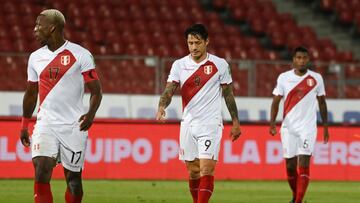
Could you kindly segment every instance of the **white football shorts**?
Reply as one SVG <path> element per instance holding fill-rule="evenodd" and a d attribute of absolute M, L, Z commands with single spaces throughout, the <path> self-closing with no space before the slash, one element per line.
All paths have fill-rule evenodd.
<path fill-rule="evenodd" d="M 64 168 L 74 172 L 80 172 L 84 165 L 85 150 L 87 145 L 88 131 L 79 131 L 79 125 L 78 123 L 74 125 L 68 125 L 36 126 L 33 133 L 31 143 L 32 158 L 39 156 L 43 156 L 50 157 L 57 160 L 61 162 Z"/>
<path fill-rule="evenodd" d="M 209 159 L 218 160 L 218 157 L 220 148 L 220 144 L 222 136 L 222 132 L 223 126 L 219 124 L 215 124 L 213 125 L 189 126 L 185 125 L 181 125 L 180 132 L 180 142 L 179 159 L 186 161 L 192 161 L 196 159 L 196 158 L 201 159 Z"/>
<path fill-rule="evenodd" d="M 297 133 L 291 132 L 286 128 L 282 127 L 280 131 L 283 150 L 283 154 L 284 158 L 292 158 L 299 155 L 312 155 L 314 148 L 315 143 L 316 141 L 317 133 L 316 131 L 310 132 L 303 132 Z"/>

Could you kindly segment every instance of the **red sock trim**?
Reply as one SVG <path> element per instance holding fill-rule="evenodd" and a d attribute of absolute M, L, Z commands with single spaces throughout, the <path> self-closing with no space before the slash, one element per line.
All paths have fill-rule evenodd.
<path fill-rule="evenodd" d="M 300 175 L 304 175 L 308 176 L 309 179 L 310 172 L 310 168 L 308 167 L 299 167 L 299 175 L 302 176 Z"/>
<path fill-rule="evenodd" d="M 301 203 L 305 195 L 306 191 L 307 188 L 310 180 L 310 172 L 309 167 L 299 167 L 299 173 L 297 181 L 297 186 L 296 201 L 294 202 L 299 203 Z"/>
<path fill-rule="evenodd" d="M 34 199 L 35 203 L 52 203 L 53 201 L 53 199 L 50 184 L 48 183 L 43 183 L 35 182 L 34 185 Z"/>
<path fill-rule="evenodd" d="M 198 203 L 208 203 L 209 200 L 213 192 L 214 188 L 214 176 L 208 175 L 204 176 L 203 175 L 200 179 L 199 191 L 198 196 Z"/>
<path fill-rule="evenodd" d="M 189 189 L 193 199 L 193 203 L 197 203 L 198 197 L 198 193 L 199 189 L 200 179 L 189 179 Z"/>

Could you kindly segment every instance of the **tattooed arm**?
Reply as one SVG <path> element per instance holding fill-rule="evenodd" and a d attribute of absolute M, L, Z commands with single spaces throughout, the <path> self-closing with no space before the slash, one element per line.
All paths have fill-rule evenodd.
<path fill-rule="evenodd" d="M 226 85 L 222 85 L 222 91 L 227 107 L 232 119 L 232 123 L 233 123 L 230 135 L 230 136 L 233 142 L 234 141 L 239 138 L 239 137 L 241 134 L 240 123 L 238 117 L 238 112 L 236 104 L 234 97 L 232 88 L 231 84 L 224 84 Z"/>
<path fill-rule="evenodd" d="M 174 82 L 168 82 L 166 85 L 165 89 L 160 98 L 158 109 L 156 116 L 156 120 L 160 121 L 164 121 L 165 119 L 165 110 L 167 106 L 171 103 L 172 97 L 174 94 L 179 84 Z"/>

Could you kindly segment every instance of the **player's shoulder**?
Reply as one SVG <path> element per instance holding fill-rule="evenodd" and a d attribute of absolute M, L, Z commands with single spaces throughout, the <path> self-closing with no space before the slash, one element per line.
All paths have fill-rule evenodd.
<path fill-rule="evenodd" d="M 312 70 L 307 70 L 309 71 L 309 75 L 310 75 L 316 79 L 317 80 L 322 80 L 322 75 L 319 73 Z"/>
<path fill-rule="evenodd" d="M 281 79 L 283 79 L 291 77 L 294 75 L 294 70 L 292 69 L 287 71 L 286 71 L 279 74 L 278 78 Z"/>
<path fill-rule="evenodd" d="M 30 53 L 28 60 L 28 63 L 29 65 L 38 60 L 40 60 L 45 56 L 49 54 L 49 52 L 47 52 L 47 46 L 42 46 L 44 47 L 41 47 L 34 51 Z"/>
<path fill-rule="evenodd" d="M 185 63 L 189 60 L 190 56 L 191 55 L 188 55 L 184 56 L 176 60 L 175 61 L 175 62 L 180 63 Z"/>
<path fill-rule="evenodd" d="M 91 54 L 90 51 L 78 44 L 68 41 L 68 44 L 66 48 L 70 51 L 74 53 L 81 54 Z"/>
<path fill-rule="evenodd" d="M 41 47 L 36 50 L 32 52 L 31 51 L 30 58 L 32 58 L 36 57 L 41 56 L 46 52 L 47 48 L 46 46 L 43 46 Z"/>
<path fill-rule="evenodd" d="M 227 69 L 229 65 L 225 59 L 209 53 L 209 61 L 213 62 L 217 67 L 223 68 Z"/>
<path fill-rule="evenodd" d="M 188 63 L 189 59 L 189 55 L 187 55 L 174 61 L 172 65 L 174 67 L 178 67 L 182 65 L 186 65 Z"/>
<path fill-rule="evenodd" d="M 224 64 L 228 64 L 226 60 L 225 59 L 220 57 L 213 54 L 210 54 L 209 52 L 209 60 L 217 63 Z"/>

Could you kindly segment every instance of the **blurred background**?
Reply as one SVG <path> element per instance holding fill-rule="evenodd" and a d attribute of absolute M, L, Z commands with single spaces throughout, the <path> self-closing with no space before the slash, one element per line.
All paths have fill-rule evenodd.
<path fill-rule="evenodd" d="M 32 34 L 37 15 L 45 8 L 56 8 L 63 12 L 66 18 L 66 38 L 87 48 L 95 55 L 97 66 L 103 82 L 104 93 L 129 94 L 142 94 L 151 95 L 161 93 L 173 60 L 188 54 L 183 33 L 186 27 L 194 23 L 202 23 L 207 26 L 210 34 L 210 43 L 209 52 L 226 58 L 231 65 L 234 82 L 235 96 L 270 97 L 278 74 L 289 68 L 289 61 L 294 47 L 302 45 L 310 50 L 315 70 L 321 73 L 325 79 L 328 98 L 360 98 L 360 66 L 358 62 L 360 55 L 360 0 L 354 0 L 232 0 L 80 0 L 76 1 L 66 0 L 61 1 L 49 0 L 1 0 L 0 23 L 0 41 L 1 91 L 23 91 L 26 84 L 26 67 L 29 54 L 39 47 Z"/>
<path fill-rule="evenodd" d="M 160 94 L 164 88 L 169 71 L 174 60 L 188 54 L 186 43 L 183 33 L 186 27 L 194 23 L 203 23 L 208 27 L 210 39 L 209 52 L 225 58 L 231 66 L 234 91 L 244 134 L 237 145 L 233 145 L 226 136 L 223 142 L 219 169 L 220 179 L 285 179 L 285 173 L 279 173 L 283 168 L 279 137 L 269 137 L 267 131 L 272 92 L 279 74 L 290 69 L 292 49 L 301 45 L 309 49 L 314 70 L 323 75 L 327 94 L 332 140 L 328 145 L 321 145 L 322 128 L 319 132 L 319 139 L 314 158 L 314 180 L 360 180 L 358 171 L 360 163 L 360 39 L 360 0 L 75 0 L 0 0 L 0 130 L 0 164 L 5 168 L 12 168 L 12 173 L 3 173 L 3 177 L 32 178 L 31 153 L 22 147 L 17 138 L 20 117 L 22 113 L 22 99 L 27 81 L 26 71 L 29 54 L 39 47 L 32 34 L 36 18 L 43 9 L 54 8 L 62 11 L 66 18 L 65 38 L 86 47 L 94 55 L 98 72 L 102 82 L 104 97 L 97 115 L 99 119 L 92 128 L 87 155 L 87 167 L 84 178 L 165 179 L 184 179 L 187 173 L 177 158 L 178 123 L 182 114 L 181 99 L 177 94 L 167 110 L 167 117 L 176 124 L 161 125 L 153 123 Z M 230 117 L 224 105 L 223 111 L 224 119 L 228 121 Z M 149 172 L 146 167 L 156 168 L 157 172 Z M 229 126 L 225 126 L 224 136 L 229 132 Z M 25 174 L 19 165 L 29 169 Z M 53 177 L 63 177 L 60 171 Z M 88 105 L 88 94 L 84 102 Z"/>

